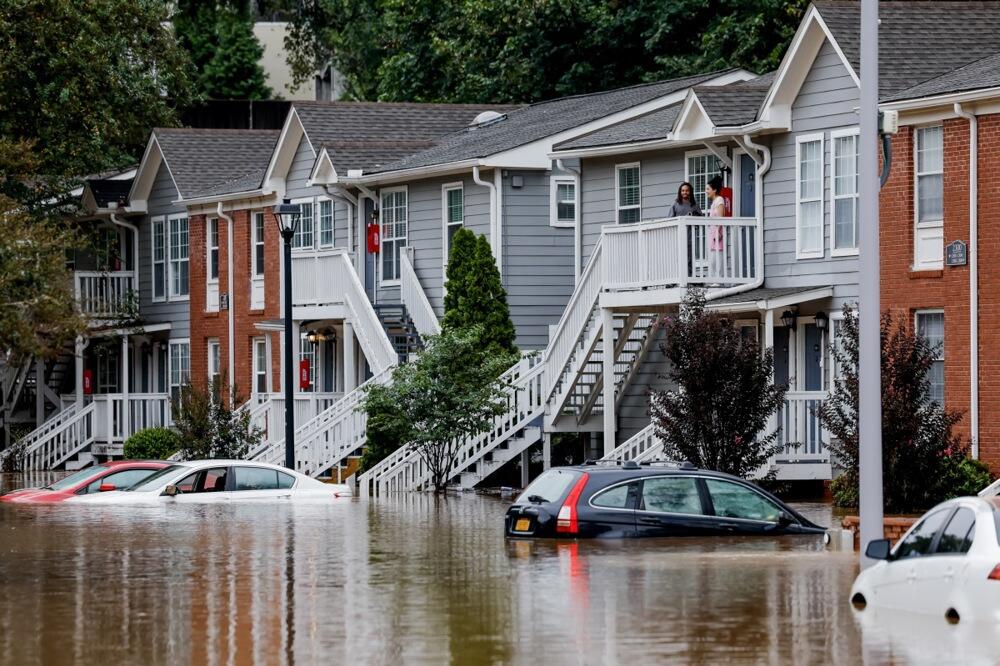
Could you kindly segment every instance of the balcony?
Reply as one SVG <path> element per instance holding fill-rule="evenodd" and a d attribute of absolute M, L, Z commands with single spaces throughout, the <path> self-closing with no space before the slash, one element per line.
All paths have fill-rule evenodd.
<path fill-rule="evenodd" d="M 783 480 L 798 479 L 830 479 L 832 470 L 828 445 L 830 440 L 830 434 L 824 429 L 816 412 L 829 396 L 828 391 L 787 391 L 784 403 L 776 416 L 776 426 L 780 428 L 777 443 L 783 447 L 774 458 L 777 469 L 778 478 Z"/>
<path fill-rule="evenodd" d="M 610 225 L 603 228 L 603 287 L 605 291 L 618 291 L 685 288 L 691 284 L 710 288 L 737 286 L 754 282 L 759 276 L 762 253 L 762 239 L 756 218 L 719 218 L 682 217 L 654 220 L 628 225 Z"/>
<path fill-rule="evenodd" d="M 75 297 L 83 314 L 93 319 L 101 321 L 118 320 L 134 320 L 138 314 L 138 295 L 135 283 L 135 274 L 131 271 L 74 271 Z"/>
<path fill-rule="evenodd" d="M 346 280 L 349 278 L 344 273 L 345 261 L 345 250 L 337 248 L 328 250 L 293 252 L 292 259 L 292 272 L 293 306 L 296 310 L 295 318 L 299 319 L 330 315 L 329 306 L 342 306 L 345 301 Z"/>

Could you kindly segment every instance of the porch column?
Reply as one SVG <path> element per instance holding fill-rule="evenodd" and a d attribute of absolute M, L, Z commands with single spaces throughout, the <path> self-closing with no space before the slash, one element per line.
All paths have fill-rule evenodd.
<path fill-rule="evenodd" d="M 131 433 L 131 415 L 129 401 L 129 338 L 125 334 L 122 338 L 120 366 L 121 370 L 122 419 L 121 427 L 122 429 L 123 440 L 128 438 Z"/>
<path fill-rule="evenodd" d="M 522 489 L 527 487 L 530 481 L 529 469 L 530 457 L 530 451 L 527 449 L 520 454 L 521 460 L 521 485 Z"/>
<path fill-rule="evenodd" d="M 345 320 L 344 325 L 343 355 L 344 357 L 344 392 L 348 393 L 356 388 L 357 373 L 355 349 L 355 339 L 352 324 Z"/>
<path fill-rule="evenodd" d="M 603 397 L 604 401 L 603 412 L 604 454 L 608 455 L 613 451 L 616 445 L 615 437 L 616 433 L 614 362 L 614 338 L 613 313 L 609 308 L 601 308 L 603 330 L 602 337 L 603 376 Z"/>
<path fill-rule="evenodd" d="M 551 467 L 551 433 L 543 433 L 542 446 L 542 454 L 543 470 L 546 471 Z"/>
<path fill-rule="evenodd" d="M 75 367 L 75 407 L 78 413 L 83 410 L 83 393 L 84 353 L 85 345 L 82 337 L 77 337 L 75 343 L 75 351 L 74 355 Z"/>
<path fill-rule="evenodd" d="M 770 349 L 772 352 L 772 364 L 770 373 L 771 383 L 773 384 L 775 378 L 774 365 L 773 361 L 774 357 L 774 326 L 775 310 L 769 309 L 764 312 L 764 349 Z M 772 433 L 778 428 L 778 418 L 777 414 L 772 414 L 768 420 L 768 432 Z"/>

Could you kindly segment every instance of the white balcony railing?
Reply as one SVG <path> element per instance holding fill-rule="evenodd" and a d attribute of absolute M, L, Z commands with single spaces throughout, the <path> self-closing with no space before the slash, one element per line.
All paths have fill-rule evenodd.
<path fill-rule="evenodd" d="M 785 402 L 777 414 L 777 424 L 780 429 L 778 443 L 784 447 L 777 457 L 780 461 L 803 462 L 829 461 L 828 447 L 829 435 L 824 429 L 816 412 L 829 395 L 827 391 L 788 391 Z"/>
<path fill-rule="evenodd" d="M 105 319 L 127 314 L 137 298 L 134 281 L 134 273 L 130 271 L 74 271 L 75 296 L 82 312 L 92 317 Z"/>
<path fill-rule="evenodd" d="M 262 448 L 284 439 L 285 432 L 284 409 L 285 402 L 283 393 L 257 393 L 252 398 L 252 404 L 250 408 L 251 425 L 261 428 L 263 435 Z M 295 425 L 297 429 L 307 423 L 339 401 L 345 394 L 338 392 L 301 392 L 294 395 L 294 411 Z"/>
<path fill-rule="evenodd" d="M 410 256 L 412 249 L 408 248 L 400 255 L 401 285 L 401 299 L 414 323 L 419 334 L 423 337 L 440 334 L 441 330 L 439 322 L 418 278 Z"/>
<path fill-rule="evenodd" d="M 758 244 L 762 242 L 756 218 L 717 218 L 681 217 L 648 221 L 627 225 L 610 225 L 603 228 L 603 255 L 604 290 L 621 290 L 697 284 L 708 286 L 735 286 L 754 282 L 760 269 L 758 257 Z"/>
<path fill-rule="evenodd" d="M 292 275 L 293 305 L 297 307 L 304 306 L 318 306 L 340 304 L 344 302 L 345 284 L 341 269 L 342 256 L 346 251 L 340 247 L 326 250 L 312 251 L 302 253 L 292 252 Z"/>

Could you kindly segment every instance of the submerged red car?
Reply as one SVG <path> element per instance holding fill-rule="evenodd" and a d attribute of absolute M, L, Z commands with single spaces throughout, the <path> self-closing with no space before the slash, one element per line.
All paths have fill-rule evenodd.
<path fill-rule="evenodd" d="M 61 502 L 71 497 L 109 491 L 125 489 L 143 480 L 157 471 L 171 465 L 167 462 L 157 461 L 112 461 L 83 469 L 69 475 L 43 488 L 26 488 L 0 495 L 0 502 L 29 503 L 50 503 Z"/>

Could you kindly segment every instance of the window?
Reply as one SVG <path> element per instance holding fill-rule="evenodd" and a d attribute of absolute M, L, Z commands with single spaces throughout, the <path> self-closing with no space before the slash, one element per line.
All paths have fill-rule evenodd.
<path fill-rule="evenodd" d="M 218 339 L 209 339 L 207 342 L 208 366 L 207 378 L 209 387 L 213 386 L 216 378 L 220 375 L 221 369 L 221 347 Z"/>
<path fill-rule="evenodd" d="M 320 247 L 331 247 L 335 244 L 334 227 L 334 215 L 333 202 L 329 200 L 319 200 L 319 207 Z"/>
<path fill-rule="evenodd" d="M 520 504 L 526 502 L 532 496 L 539 498 L 545 502 L 554 503 L 560 500 L 568 493 L 570 488 L 580 477 L 579 472 L 566 469 L 553 469 L 543 473 L 530 483 L 514 503 Z"/>
<path fill-rule="evenodd" d="M 182 493 L 224 492 L 226 489 L 228 473 L 228 468 L 222 467 L 192 473 L 174 484 Z"/>
<path fill-rule="evenodd" d="M 443 197 L 445 232 L 445 246 L 444 265 L 447 265 L 453 238 L 456 232 L 464 226 L 464 189 L 461 183 L 443 186 Z"/>
<path fill-rule="evenodd" d="M 641 201 L 640 164 L 636 164 L 616 165 L 615 169 L 616 175 L 616 220 L 618 224 L 627 224 L 641 222 Z"/>
<path fill-rule="evenodd" d="M 181 388 L 190 383 L 190 345 L 187 340 L 170 342 L 170 392 L 173 398 L 178 398 Z"/>
<path fill-rule="evenodd" d="M 639 510 L 696 515 L 703 515 L 704 513 L 696 479 L 692 477 L 665 477 L 661 478 L 646 479 L 643 483 L 642 498 Z"/>
<path fill-rule="evenodd" d="M 186 298 L 189 293 L 189 221 L 187 217 L 175 217 L 169 219 L 169 246 L 170 298 Z"/>
<path fill-rule="evenodd" d="M 153 219 L 151 224 L 152 244 L 152 301 L 165 301 L 167 290 L 166 247 L 166 226 L 163 217 Z"/>
<path fill-rule="evenodd" d="M 119 356 L 116 350 L 110 350 L 105 348 L 102 353 L 97 354 L 96 358 L 97 364 L 97 373 L 96 392 L 100 394 L 117 393 L 119 385 Z"/>
<path fill-rule="evenodd" d="M 590 503 L 595 507 L 623 509 L 627 507 L 629 491 L 629 484 L 623 484 L 601 492 L 594 497 Z"/>
<path fill-rule="evenodd" d="M 314 246 L 314 210 L 312 201 L 306 202 L 298 202 L 301 211 L 297 217 L 297 226 L 292 241 L 292 249 L 312 249 Z"/>
<path fill-rule="evenodd" d="M 845 132 L 835 132 L 831 134 L 832 148 L 833 153 L 832 157 L 833 241 L 832 250 L 834 254 L 854 254 L 857 250 L 857 235 L 859 182 L 858 175 L 858 132 L 852 129 Z"/>
<path fill-rule="evenodd" d="M 699 152 L 697 153 L 688 153 L 686 160 L 686 181 L 691 183 L 693 190 L 694 197 L 700 209 L 704 211 L 708 210 L 707 196 L 705 190 L 707 183 L 713 176 L 718 174 L 715 156 L 707 152 Z"/>
<path fill-rule="evenodd" d="M 252 467 L 234 467 L 235 479 L 235 491 L 260 490 L 271 490 L 278 489 L 278 472 L 272 469 Z"/>
<path fill-rule="evenodd" d="M 382 274 L 381 278 L 383 282 L 394 282 L 400 280 L 400 258 L 407 241 L 407 189 L 382 190 L 381 197 L 382 250 L 381 257 Z"/>
<path fill-rule="evenodd" d="M 207 228 L 207 247 L 206 260 L 208 281 L 217 282 L 219 277 L 219 245 L 218 222 L 217 218 L 208 219 Z"/>
<path fill-rule="evenodd" d="M 936 554 L 963 554 L 968 552 L 972 545 L 975 534 L 976 515 L 971 509 L 959 508 L 948 523 L 942 533 L 935 551 Z"/>
<path fill-rule="evenodd" d="M 131 469 L 109 474 L 100 479 L 96 479 L 82 490 L 77 492 L 77 494 L 88 494 L 100 492 L 101 485 L 113 485 L 117 491 L 128 488 L 142 481 L 151 475 L 156 470 L 148 469 Z"/>
<path fill-rule="evenodd" d="M 781 513 L 781 509 L 771 501 L 749 487 L 727 481 L 712 479 L 706 479 L 706 485 L 709 491 L 716 516 L 770 522 L 777 522 Z"/>
<path fill-rule="evenodd" d="M 943 133 L 941 125 L 916 129 L 916 199 L 917 221 L 920 225 L 941 224 L 943 217 Z"/>
<path fill-rule="evenodd" d="M 944 325 L 944 313 L 940 311 L 917 311 L 916 316 L 916 332 L 928 341 L 935 350 L 935 359 L 928 374 L 930 385 L 930 398 L 939 404 L 944 405 L 944 336 L 945 332 Z"/>
<path fill-rule="evenodd" d="M 577 221 L 577 185 L 575 179 L 564 177 L 553 177 L 550 182 L 550 225 L 557 227 L 574 227 Z"/>
<path fill-rule="evenodd" d="M 824 214 L 823 207 L 823 135 L 811 135 L 796 138 L 796 234 L 798 258 L 822 258 L 824 250 L 823 227 Z"/>
<path fill-rule="evenodd" d="M 951 509 L 942 509 L 930 514 L 921 521 L 897 547 L 893 555 L 894 559 L 903 559 L 925 555 L 929 553 L 934 537 L 943 525 L 950 513 Z"/>
<path fill-rule="evenodd" d="M 253 345 L 254 389 L 255 393 L 268 393 L 268 366 L 266 338 L 254 338 Z"/>
<path fill-rule="evenodd" d="M 263 212 L 253 213 L 253 236 L 252 240 L 253 246 L 252 272 L 253 276 L 263 278 L 264 274 L 265 256 L 264 234 L 265 216 Z"/>
<path fill-rule="evenodd" d="M 317 371 L 316 363 L 317 357 L 316 348 L 316 344 L 308 339 L 307 335 L 303 333 L 300 339 L 300 361 L 308 361 L 308 388 L 302 389 L 300 384 L 300 390 L 311 392 L 315 390 L 315 379 Z"/>

